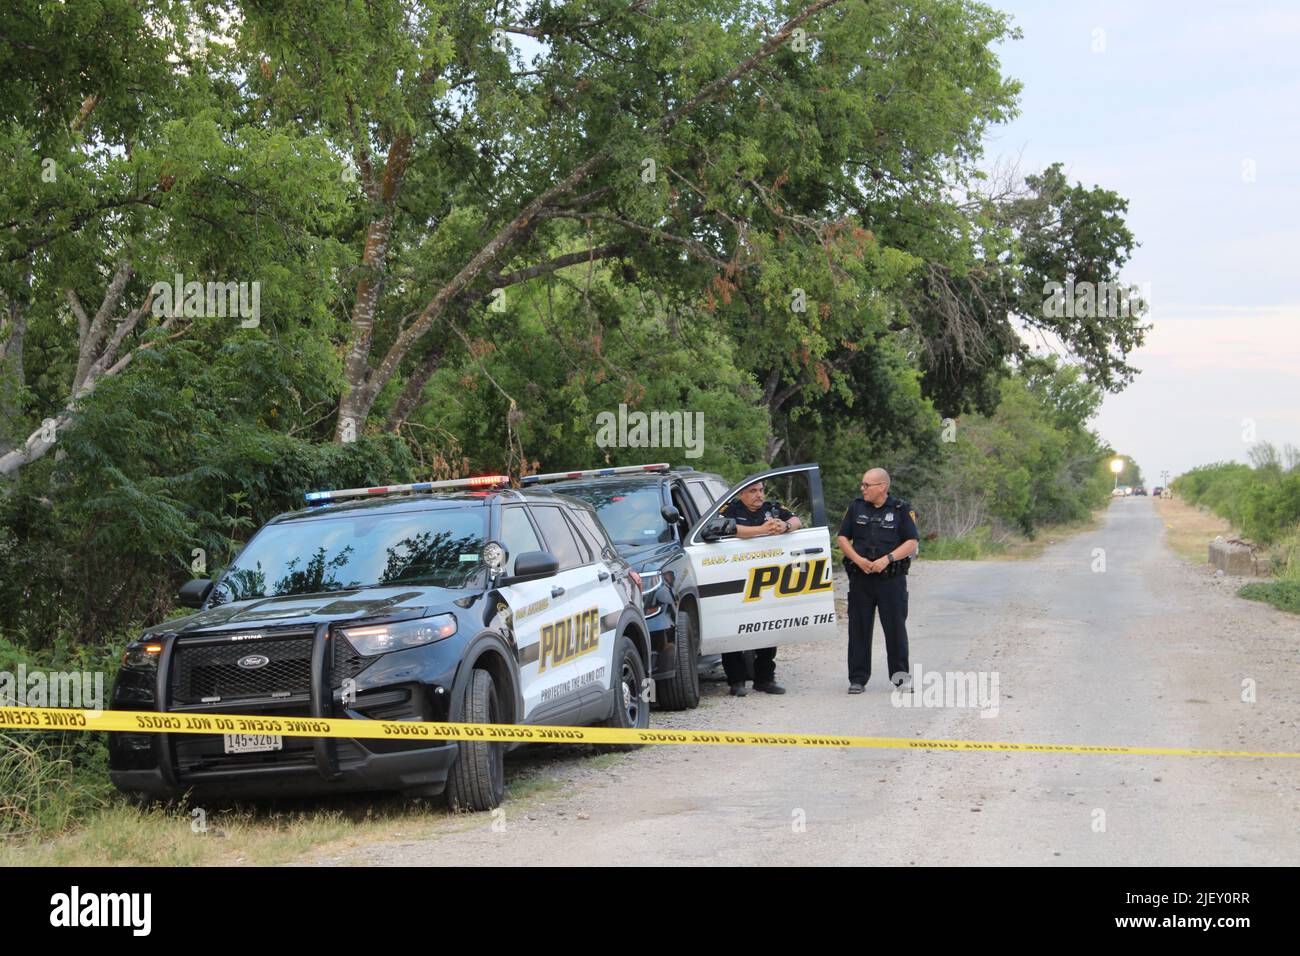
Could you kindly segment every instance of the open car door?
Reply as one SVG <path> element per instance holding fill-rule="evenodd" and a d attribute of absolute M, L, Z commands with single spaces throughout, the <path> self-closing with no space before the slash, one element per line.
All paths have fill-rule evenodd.
<path fill-rule="evenodd" d="M 835 638 L 837 631 L 831 563 L 831 546 L 818 465 L 801 464 L 750 475 L 707 508 L 686 537 L 685 547 L 698 584 L 700 603 L 700 652 L 705 655 Z M 738 538 L 733 523 L 720 516 L 741 490 L 757 482 L 763 482 L 766 501 L 776 501 L 796 514 L 803 527 L 785 534 Z"/>

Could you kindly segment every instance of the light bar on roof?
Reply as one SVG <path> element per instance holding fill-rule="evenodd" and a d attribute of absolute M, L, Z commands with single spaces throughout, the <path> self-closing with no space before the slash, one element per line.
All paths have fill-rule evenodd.
<path fill-rule="evenodd" d="M 520 480 L 524 484 L 532 484 L 545 481 L 553 481 L 578 478 L 605 476 L 656 471 L 666 471 L 671 467 L 668 463 L 649 464 L 552 473 L 529 476 L 525 476 Z"/>
<path fill-rule="evenodd" d="M 477 488 L 492 487 L 509 483 L 509 476 L 501 475 L 489 475 L 468 478 L 354 489 L 313 491 L 306 493 L 305 500 L 310 504 L 320 504 L 325 502 L 353 498 L 419 492 L 458 488 Z"/>

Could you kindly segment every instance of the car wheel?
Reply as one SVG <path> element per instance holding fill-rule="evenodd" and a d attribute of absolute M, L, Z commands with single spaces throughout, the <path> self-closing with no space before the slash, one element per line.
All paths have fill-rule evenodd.
<path fill-rule="evenodd" d="M 147 810 L 174 802 L 177 798 L 173 795 L 162 796 L 142 790 L 137 789 L 121 791 L 123 797 L 128 805 L 136 809 Z"/>
<path fill-rule="evenodd" d="M 645 665 L 641 655 L 631 640 L 625 635 L 619 638 L 614 658 L 615 674 L 614 692 L 615 698 L 613 713 L 601 725 L 606 727 L 628 729 L 646 729 L 649 725 L 649 703 L 645 693 L 646 681 Z M 601 750 L 617 752 L 637 749 L 641 745 L 633 744 L 610 744 L 599 746 Z"/>
<path fill-rule="evenodd" d="M 448 775 L 446 794 L 449 807 L 456 811 L 486 811 L 498 807 L 504 798 L 504 744 L 485 740 L 458 741 L 459 754 Z M 461 720 L 467 723 L 501 723 L 501 713 L 495 683 L 487 670 L 475 669 L 466 687 Z"/>
<path fill-rule="evenodd" d="M 675 632 L 675 677 L 656 682 L 656 702 L 665 710 L 673 711 L 697 708 L 700 698 L 700 685 L 698 667 L 698 652 L 693 618 L 689 612 L 679 610 Z"/>

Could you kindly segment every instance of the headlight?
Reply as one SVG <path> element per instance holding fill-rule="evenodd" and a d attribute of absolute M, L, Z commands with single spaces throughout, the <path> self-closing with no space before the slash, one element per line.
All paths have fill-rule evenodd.
<path fill-rule="evenodd" d="M 649 594 L 655 590 L 662 584 L 663 576 L 661 572 L 640 572 L 643 593 Z"/>
<path fill-rule="evenodd" d="M 342 629 L 341 633 L 362 656 L 372 656 L 428 644 L 455 634 L 458 626 L 455 617 L 449 613 L 430 617 L 384 624 L 368 625 Z"/>
<path fill-rule="evenodd" d="M 157 641 L 148 641 L 146 642 L 132 642 L 126 649 L 122 658 L 122 666 L 132 668 L 155 668 L 163 645 Z"/>

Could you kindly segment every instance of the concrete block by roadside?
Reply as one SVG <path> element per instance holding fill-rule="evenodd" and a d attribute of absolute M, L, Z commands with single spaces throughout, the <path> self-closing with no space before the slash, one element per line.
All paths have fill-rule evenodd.
<path fill-rule="evenodd" d="M 1219 536 L 1209 543 L 1208 560 L 1218 570 L 1222 570 L 1226 575 L 1243 576 L 1266 576 L 1269 572 L 1268 559 L 1251 544 L 1237 539 L 1226 540 Z"/>

